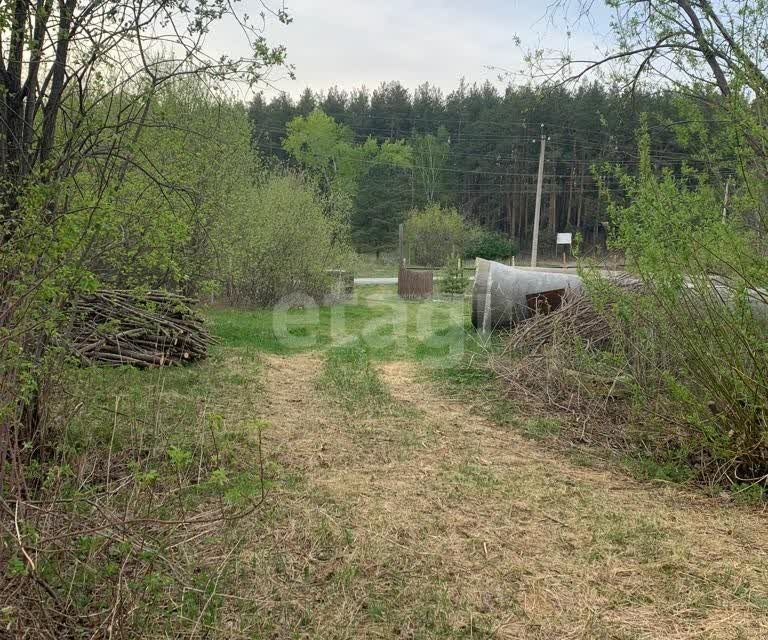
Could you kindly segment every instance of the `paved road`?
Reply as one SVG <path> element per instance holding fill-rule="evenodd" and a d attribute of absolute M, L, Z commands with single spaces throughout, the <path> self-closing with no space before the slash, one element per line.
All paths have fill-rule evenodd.
<path fill-rule="evenodd" d="M 354 285 L 386 285 L 397 284 L 397 277 L 359 277 L 354 279 Z M 566 269 L 552 266 L 531 268 L 532 267 L 522 267 L 518 266 L 517 268 L 528 271 L 530 270 L 535 271 L 558 273 L 577 273 L 576 267 L 570 267 Z M 474 278 L 474 274 L 467 277 L 471 282 Z"/>
<path fill-rule="evenodd" d="M 359 278 L 354 278 L 354 285 L 380 285 L 397 284 L 397 277 L 361 277 Z"/>

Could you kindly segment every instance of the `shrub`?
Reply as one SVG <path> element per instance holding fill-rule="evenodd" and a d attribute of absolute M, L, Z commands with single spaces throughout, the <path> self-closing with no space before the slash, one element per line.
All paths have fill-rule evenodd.
<path fill-rule="evenodd" d="M 722 195 L 702 176 L 691 171 L 680 179 L 666 171 L 660 178 L 652 175 L 647 161 L 638 178 L 623 178 L 630 205 L 611 207 L 616 230 L 614 245 L 626 251 L 629 262 L 644 281 L 655 302 L 654 313 L 634 308 L 653 329 L 653 335 L 675 358 L 684 375 L 669 372 L 685 388 L 680 397 L 688 399 L 685 411 L 697 427 L 707 448 L 715 458 L 740 466 L 752 466 L 754 460 L 768 459 L 766 404 L 768 397 L 768 364 L 764 355 L 768 337 L 765 324 L 766 300 L 762 287 L 768 279 L 768 264 L 756 239 L 765 234 L 764 217 L 760 215 L 764 194 L 759 194 L 762 182 L 743 176 L 749 184 L 742 195 L 737 192 L 729 220 L 723 216 Z M 648 137 L 641 138 L 641 155 L 647 159 Z"/>
<path fill-rule="evenodd" d="M 650 400 L 659 397 L 665 399 L 667 422 L 685 425 L 688 435 L 687 446 L 700 451 L 699 459 L 707 462 L 709 478 L 764 480 L 768 467 L 768 363 L 764 355 L 768 337 L 764 320 L 765 300 L 760 288 L 768 277 L 768 265 L 751 247 L 750 235 L 735 224 L 723 224 L 721 197 L 704 182 L 694 189 L 668 173 L 657 179 L 649 176 L 626 183 L 631 196 L 630 205 L 612 210 L 617 232 L 613 245 L 626 251 L 628 263 L 643 282 L 646 295 L 628 297 L 616 312 L 624 322 L 628 339 L 627 366 L 640 383 L 641 394 Z"/>
<path fill-rule="evenodd" d="M 446 264 L 450 257 L 460 251 L 464 241 L 466 231 L 465 224 L 458 211 L 454 208 L 442 208 L 438 205 L 432 204 L 421 210 L 415 210 L 410 213 L 405 225 L 405 233 L 413 262 L 420 265 L 430 267 L 438 267 Z"/>
<path fill-rule="evenodd" d="M 637 398 L 647 406 L 664 407 L 654 411 L 668 427 L 677 425 L 684 431 L 682 446 L 693 452 L 708 480 L 715 482 L 765 482 L 768 472 L 768 360 L 764 357 L 768 338 L 764 284 L 768 279 L 768 264 L 757 239 L 765 234 L 762 183 L 743 173 L 745 188 L 733 198 L 729 219 L 723 215 L 723 196 L 702 173 L 687 169 L 681 177 L 666 171 L 654 176 L 648 156 L 649 136 L 641 135 L 641 165 L 638 177 L 615 172 L 625 191 L 626 200 L 610 205 L 614 233 L 611 245 L 625 252 L 628 265 L 642 282 L 643 295 L 625 296 L 613 311 L 623 328 L 623 367 L 635 378 Z"/>
<path fill-rule="evenodd" d="M 497 260 L 509 258 L 518 254 L 518 248 L 514 241 L 497 232 L 485 230 L 479 227 L 473 227 L 467 234 L 463 254 L 465 259 L 483 258 L 489 260 Z"/>
<path fill-rule="evenodd" d="M 646 137 L 642 144 L 639 176 L 612 170 L 611 176 L 622 185 L 625 198 L 610 203 L 613 236 L 611 247 L 623 251 L 634 278 L 616 286 L 595 272 L 583 271 L 588 297 L 565 305 L 549 316 L 538 316 L 518 326 L 508 344 L 512 360 L 501 360 L 499 371 L 512 390 L 525 388 L 527 402 L 534 395 L 575 415 L 579 438 L 607 438 L 611 446 L 630 450 L 632 456 L 651 454 L 657 465 L 688 463 L 700 479 L 712 485 L 768 487 L 768 313 L 768 301 L 763 288 L 768 279 L 768 265 L 759 239 L 766 236 L 764 183 L 743 173 L 744 188 L 735 190 L 726 217 L 723 213 L 723 193 L 711 185 L 704 174 L 687 169 L 680 176 L 664 170 L 659 176 L 651 172 Z"/>
<path fill-rule="evenodd" d="M 346 217 L 348 205 L 345 201 L 323 196 L 312 182 L 299 174 L 287 173 L 269 176 L 262 185 L 254 188 L 242 212 L 233 212 L 233 219 L 219 230 L 222 246 L 227 247 L 219 278 L 230 301 L 242 304 L 271 305 L 291 294 L 304 294 L 318 300 L 331 290 L 333 270 L 343 268 L 351 258 Z"/>

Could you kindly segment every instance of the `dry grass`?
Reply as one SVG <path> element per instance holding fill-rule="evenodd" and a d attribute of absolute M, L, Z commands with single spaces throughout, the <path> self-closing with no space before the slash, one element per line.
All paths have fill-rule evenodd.
<path fill-rule="evenodd" d="M 36 492 L 29 500 L 10 495 L 0 495 L 0 638 L 159 638 L 206 637 L 219 628 L 220 601 L 230 599 L 229 562 L 242 540 L 241 524 L 259 517 L 264 491 L 259 441 L 259 424 L 249 417 L 259 397 L 259 362 L 224 350 L 200 367 L 189 369 L 171 368 L 140 372 L 133 368 L 73 369 L 71 389 L 88 398 L 62 393 L 60 417 L 68 422 L 60 428 L 64 445 L 55 462 L 42 469 L 29 464 L 27 478 Z M 112 397 L 112 408 L 104 396 Z"/>
<path fill-rule="evenodd" d="M 407 411 L 348 412 L 316 391 L 323 360 L 315 354 L 268 358 L 266 377 L 268 407 L 261 413 L 271 424 L 263 436 L 274 482 L 267 509 L 251 523 L 235 564 L 241 601 L 229 601 L 227 620 L 229 636 L 284 638 L 759 638 L 768 637 L 768 583 L 763 515 L 661 484 L 643 484 L 611 471 L 581 467 L 472 412 L 466 405 L 440 397 L 409 363 L 390 362 L 377 369 L 393 400 Z"/>

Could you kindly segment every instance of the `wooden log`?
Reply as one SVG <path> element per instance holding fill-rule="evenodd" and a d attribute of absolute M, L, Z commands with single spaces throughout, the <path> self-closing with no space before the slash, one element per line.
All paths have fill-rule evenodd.
<path fill-rule="evenodd" d="M 192 308 L 193 300 L 175 293 L 158 291 L 101 290 L 81 298 L 73 308 L 73 320 L 68 342 L 71 350 L 85 363 L 95 363 L 113 366 L 124 364 L 143 367 L 164 366 L 197 360 L 206 356 L 209 347 L 214 341 L 207 329 L 203 318 Z"/>

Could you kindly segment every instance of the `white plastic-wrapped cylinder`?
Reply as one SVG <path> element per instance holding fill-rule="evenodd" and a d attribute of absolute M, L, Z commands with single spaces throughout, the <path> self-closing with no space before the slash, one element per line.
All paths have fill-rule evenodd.
<path fill-rule="evenodd" d="M 477 257 L 474 285 L 472 291 L 472 323 L 476 329 L 487 332 L 497 328 L 512 325 L 532 315 L 531 299 L 538 296 L 555 295 L 567 289 L 580 290 L 583 286 L 581 278 L 576 275 L 526 270 L 483 259 Z"/>

